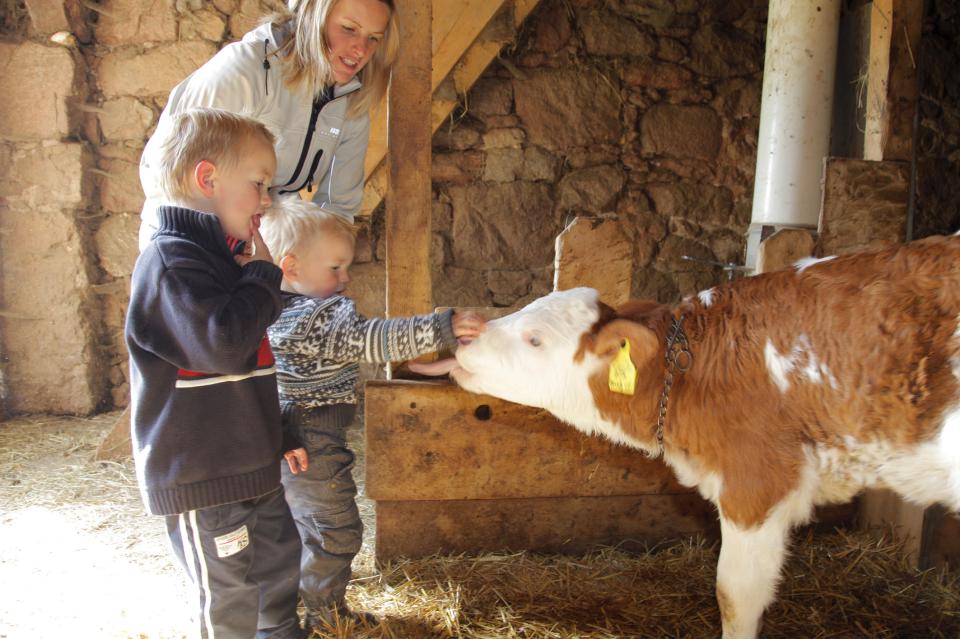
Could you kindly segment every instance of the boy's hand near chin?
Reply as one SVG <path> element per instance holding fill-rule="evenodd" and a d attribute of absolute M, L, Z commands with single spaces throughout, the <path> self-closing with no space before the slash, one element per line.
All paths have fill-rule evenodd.
<path fill-rule="evenodd" d="M 261 260 L 273 263 L 273 259 L 271 254 L 259 231 L 259 219 L 254 217 L 251 221 L 251 241 L 247 243 L 247 248 L 252 250 L 252 254 L 243 254 L 234 256 L 236 263 L 242 267 L 252 261 L 257 260 Z"/>

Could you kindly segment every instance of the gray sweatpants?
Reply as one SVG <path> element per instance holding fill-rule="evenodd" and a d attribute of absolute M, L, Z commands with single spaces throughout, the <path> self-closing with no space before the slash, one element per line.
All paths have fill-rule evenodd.
<path fill-rule="evenodd" d="M 355 405 L 341 404 L 306 410 L 291 408 L 284 410 L 285 428 L 299 435 L 309 453 L 308 470 L 295 475 L 283 464 L 282 477 L 287 499 L 302 540 L 300 594 L 308 611 L 324 611 L 343 603 L 346 587 L 352 575 L 351 565 L 362 544 L 363 526 L 355 499 L 357 490 L 352 474 L 354 455 L 347 447 L 345 433 L 355 414 Z"/>
<path fill-rule="evenodd" d="M 196 510 L 165 517 L 167 530 L 175 556 L 186 571 L 197 593 L 199 605 L 196 617 L 201 639 L 298 639 L 303 636 L 297 613 L 298 560 L 300 553 L 300 541 L 281 487 L 256 499 Z"/>

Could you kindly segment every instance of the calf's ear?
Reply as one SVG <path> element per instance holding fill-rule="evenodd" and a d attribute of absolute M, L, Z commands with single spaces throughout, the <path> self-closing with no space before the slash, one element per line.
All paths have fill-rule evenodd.
<path fill-rule="evenodd" d="M 614 357 L 625 343 L 629 342 L 631 360 L 639 367 L 645 365 L 657 354 L 659 346 L 656 334 L 648 328 L 630 320 L 619 319 L 610 322 L 603 327 L 597 335 L 594 344 L 594 351 L 600 358 Z"/>

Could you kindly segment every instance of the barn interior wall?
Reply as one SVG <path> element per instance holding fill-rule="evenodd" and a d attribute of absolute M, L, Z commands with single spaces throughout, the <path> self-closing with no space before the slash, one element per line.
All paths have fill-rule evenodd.
<path fill-rule="evenodd" d="M 952 0 L 928 0 L 919 55 L 920 96 L 918 130 L 916 137 L 916 209 L 913 226 L 913 238 L 960 232 L 960 6 Z"/>
<path fill-rule="evenodd" d="M 669 302 L 722 280 L 723 272 L 706 262 L 741 262 L 750 212 L 760 101 L 766 13 L 766 0 L 674 0 L 666 3 L 625 0 L 542 0 L 516 38 L 462 100 L 462 106 L 434 137 L 432 260 L 436 305 L 517 306 L 551 289 L 554 238 L 574 216 L 619 217 L 635 234 L 633 295 Z M 171 88 L 228 42 L 237 39 L 280 0 L 3 0 L 0 51 L 5 70 L 0 101 L 0 250 L 0 358 L 6 408 L 13 412 L 85 413 L 126 404 L 129 391 L 122 330 L 142 199 L 137 172 L 138 158 Z M 921 121 L 917 230 L 956 227 L 960 185 L 960 88 L 952 75 L 960 64 L 924 65 L 924 100 Z M 383 312 L 383 208 L 361 223 L 352 291 L 362 310 L 371 315 Z M 956 7 L 946 0 L 933 0 L 921 60 L 944 56 L 956 62 Z"/>

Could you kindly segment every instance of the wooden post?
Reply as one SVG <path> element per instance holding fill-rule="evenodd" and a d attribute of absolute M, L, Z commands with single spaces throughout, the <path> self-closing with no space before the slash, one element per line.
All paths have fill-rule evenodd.
<path fill-rule="evenodd" d="M 431 213 L 432 200 L 431 185 L 431 96 L 432 3 L 415 0 L 406 0 L 398 3 L 399 19 L 405 35 L 397 64 L 394 69 L 389 98 L 388 131 L 388 146 L 389 188 L 386 204 L 386 316 L 397 317 L 430 312 L 433 308 L 432 284 L 430 273 Z"/>

